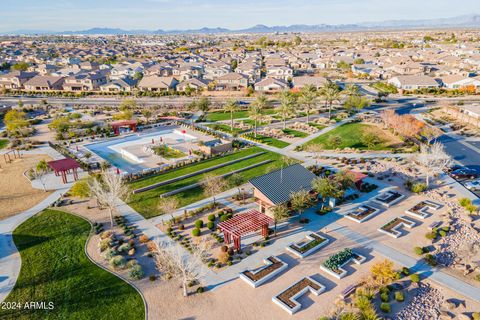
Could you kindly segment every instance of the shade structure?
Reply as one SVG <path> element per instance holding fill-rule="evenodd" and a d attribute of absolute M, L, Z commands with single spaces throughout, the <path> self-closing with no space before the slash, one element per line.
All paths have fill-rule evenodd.
<path fill-rule="evenodd" d="M 112 122 L 111 125 L 115 135 L 119 135 L 120 133 L 120 128 L 123 127 L 128 127 L 131 131 L 136 132 L 138 123 L 136 120 L 122 120 L 120 121 Z"/>
<path fill-rule="evenodd" d="M 262 230 L 262 236 L 266 237 L 268 234 L 268 226 L 274 222 L 274 220 L 266 215 L 256 210 L 252 210 L 245 213 L 240 214 L 226 221 L 222 222 L 218 224 L 218 228 L 222 231 L 224 235 L 225 243 L 229 244 L 233 241 L 235 250 L 241 249 L 241 236 L 260 230 Z"/>
<path fill-rule="evenodd" d="M 368 177 L 368 176 L 360 172 L 354 171 L 348 171 L 348 173 L 352 175 L 354 179 L 354 182 L 357 188 L 361 188 L 360 187 L 362 183 L 364 178 Z"/>
<path fill-rule="evenodd" d="M 68 182 L 67 178 L 67 174 L 71 172 L 73 173 L 74 180 L 76 181 L 78 178 L 77 169 L 81 167 L 80 166 L 77 161 L 71 158 L 67 158 L 59 160 L 51 161 L 47 163 L 50 168 L 54 171 L 56 176 L 57 176 L 61 175 L 63 183 L 67 183 Z"/>

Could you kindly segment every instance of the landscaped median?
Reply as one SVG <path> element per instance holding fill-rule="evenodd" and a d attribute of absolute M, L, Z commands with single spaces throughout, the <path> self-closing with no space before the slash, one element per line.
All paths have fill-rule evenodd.
<path fill-rule="evenodd" d="M 154 176 L 134 182 L 130 184 L 132 190 L 138 189 L 189 174 L 227 162 L 234 160 L 261 153 L 260 155 L 242 160 L 210 171 L 209 172 L 196 175 L 157 187 L 153 189 L 140 193 L 131 195 L 127 203 L 135 210 L 141 214 L 146 218 L 150 218 L 160 214 L 158 207 L 161 200 L 160 195 L 175 193 L 178 190 L 183 190 L 176 194 L 180 207 L 199 201 L 205 198 L 203 190 L 199 185 L 192 188 L 188 187 L 200 183 L 206 175 L 222 176 L 240 170 L 245 169 L 240 173 L 243 182 L 247 182 L 251 178 L 261 175 L 272 169 L 281 167 L 282 161 L 282 156 L 276 153 L 270 152 L 258 147 L 244 149 L 229 155 L 202 162 L 189 165 L 167 173 Z"/>
<path fill-rule="evenodd" d="M 116 276 L 93 264 L 85 253 L 85 245 L 91 231 L 91 225 L 85 220 L 74 215 L 59 211 L 51 210 L 45 210 L 21 224 L 13 233 L 13 239 L 20 253 L 22 262 L 20 273 L 14 288 L 5 301 L 6 304 L 18 303 L 22 306 L 18 309 L 0 308 L 0 319 L 136 319 L 140 320 L 145 319 L 145 308 L 141 295 L 130 285 Z M 45 302 L 46 308 L 42 309 L 27 308 L 23 306 L 29 302 Z"/>

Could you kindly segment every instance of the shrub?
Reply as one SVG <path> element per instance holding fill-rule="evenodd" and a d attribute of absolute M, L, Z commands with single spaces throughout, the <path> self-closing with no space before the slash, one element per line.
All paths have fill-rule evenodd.
<path fill-rule="evenodd" d="M 149 278 L 150 281 L 155 281 L 157 278 L 157 276 L 155 275 L 150 275 Z"/>
<path fill-rule="evenodd" d="M 223 252 L 227 252 L 228 250 L 228 246 L 224 245 L 222 246 L 221 247 L 221 251 Z"/>
<path fill-rule="evenodd" d="M 414 274 L 410 275 L 410 280 L 414 283 L 418 283 L 420 280 L 420 276 L 417 274 Z"/>
<path fill-rule="evenodd" d="M 402 268 L 402 273 L 406 276 L 407 276 L 411 273 L 410 272 L 409 268 L 405 267 Z"/>
<path fill-rule="evenodd" d="M 214 214 L 210 214 L 208 217 L 208 220 L 211 221 L 215 221 L 215 219 L 216 219 Z"/>
<path fill-rule="evenodd" d="M 184 230 L 184 224 L 179 224 L 178 229 L 179 230 Z"/>
<path fill-rule="evenodd" d="M 414 247 L 414 252 L 418 255 L 422 255 L 424 252 L 423 248 L 421 247 Z"/>
<path fill-rule="evenodd" d="M 112 242 L 110 238 L 106 238 L 106 239 L 101 240 L 98 245 L 101 252 L 103 252 L 109 248 L 111 247 Z"/>
<path fill-rule="evenodd" d="M 113 234 L 113 231 L 109 230 L 102 232 L 100 236 L 101 240 L 102 239 L 110 238 Z"/>
<path fill-rule="evenodd" d="M 437 235 L 437 233 L 433 231 L 428 233 L 425 236 L 427 239 L 432 240 L 436 239 Z"/>
<path fill-rule="evenodd" d="M 427 264 L 429 264 L 431 266 L 436 266 L 437 264 L 436 260 L 434 256 L 430 254 L 426 254 L 424 258 Z"/>
<path fill-rule="evenodd" d="M 112 257 L 109 262 L 110 266 L 116 269 L 122 269 L 125 267 L 126 263 L 126 261 L 124 257 L 119 255 L 115 255 L 117 256 Z"/>
<path fill-rule="evenodd" d="M 396 292 L 395 293 L 395 300 L 399 302 L 403 302 L 404 300 L 404 296 L 403 292 L 399 291 L 398 291 Z"/>
<path fill-rule="evenodd" d="M 380 308 L 383 312 L 388 313 L 391 311 L 391 307 L 389 303 L 383 302 L 382 304 L 381 302 Z"/>
<path fill-rule="evenodd" d="M 472 204 L 472 201 L 468 198 L 462 198 L 458 200 L 460 201 L 459 202 L 460 206 L 465 207 L 466 207 Z"/>
<path fill-rule="evenodd" d="M 211 230 L 213 230 L 215 225 L 213 221 L 209 221 L 207 224 L 207 228 Z"/>
<path fill-rule="evenodd" d="M 203 226 L 203 222 L 202 220 L 199 220 L 195 221 L 195 227 L 198 228 L 202 228 Z"/>
<path fill-rule="evenodd" d="M 472 315 L 472 319 L 475 320 L 480 320 L 480 312 L 473 312 Z"/>
<path fill-rule="evenodd" d="M 131 248 L 131 247 L 129 243 L 125 243 L 120 246 L 119 245 L 118 251 L 122 253 L 128 252 Z"/>
<path fill-rule="evenodd" d="M 229 214 L 225 214 L 220 216 L 220 221 L 223 222 L 231 218 L 231 215 Z"/>
<path fill-rule="evenodd" d="M 440 229 L 439 234 L 441 237 L 444 237 L 448 234 L 443 230 L 441 230 Z"/>
<path fill-rule="evenodd" d="M 142 243 L 147 243 L 149 240 L 148 236 L 144 235 L 142 235 L 139 237 L 139 241 Z"/>
<path fill-rule="evenodd" d="M 385 292 L 381 294 L 380 297 L 383 303 L 384 302 L 388 302 L 389 300 L 389 294 L 386 292 Z"/>
<path fill-rule="evenodd" d="M 134 259 L 130 260 L 129 260 L 126 265 L 127 268 L 131 268 L 133 266 L 138 264 L 138 261 Z"/>
<path fill-rule="evenodd" d="M 128 272 L 128 276 L 132 279 L 140 280 L 141 279 L 144 277 L 144 272 L 140 264 L 133 264 L 135 265 L 131 266 Z"/>
<path fill-rule="evenodd" d="M 411 187 L 411 191 L 414 193 L 420 193 L 426 190 L 427 188 L 426 184 L 424 183 L 413 183 Z"/>
<path fill-rule="evenodd" d="M 200 237 L 201 232 L 202 231 L 198 228 L 194 228 L 192 231 L 192 236 L 198 237 L 199 235 Z"/>
<path fill-rule="evenodd" d="M 205 288 L 201 286 L 197 288 L 196 291 L 198 293 L 203 293 L 205 290 Z"/>
<path fill-rule="evenodd" d="M 476 280 L 479 281 L 480 281 L 480 274 L 477 274 L 475 277 Z"/>
<path fill-rule="evenodd" d="M 103 256 L 106 260 L 110 260 L 111 259 L 118 254 L 117 251 L 111 248 L 108 249 L 103 252 Z"/>

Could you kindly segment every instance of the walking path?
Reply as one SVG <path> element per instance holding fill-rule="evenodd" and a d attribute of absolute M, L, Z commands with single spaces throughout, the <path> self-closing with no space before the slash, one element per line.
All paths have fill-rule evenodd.
<path fill-rule="evenodd" d="M 1 221 L 0 222 L 0 302 L 5 300 L 5 299 L 13 288 L 20 272 L 21 264 L 20 254 L 14 244 L 12 234 L 16 227 L 18 226 L 29 218 L 48 207 L 59 198 L 64 193 L 69 189 L 71 185 L 66 185 L 64 188 L 56 190 L 49 196 L 41 202 L 32 208 L 14 216 Z"/>

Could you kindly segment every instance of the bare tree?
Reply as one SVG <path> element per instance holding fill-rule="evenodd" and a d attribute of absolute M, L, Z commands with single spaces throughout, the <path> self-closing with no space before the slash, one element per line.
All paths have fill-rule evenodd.
<path fill-rule="evenodd" d="M 439 128 L 432 126 L 424 126 L 420 134 L 426 139 L 428 144 L 430 144 L 440 136 L 443 134 L 442 130 L 439 129 Z"/>
<path fill-rule="evenodd" d="M 158 209 L 161 214 L 171 214 L 173 219 L 173 215 L 172 213 L 178 208 L 179 204 L 179 200 L 175 197 L 168 197 L 166 198 L 162 198 L 158 205 Z"/>
<path fill-rule="evenodd" d="M 207 255 L 206 245 L 204 242 L 197 245 L 194 245 L 192 254 L 188 254 L 185 250 L 175 243 L 167 243 L 162 242 L 158 243 L 159 249 L 158 255 L 156 255 L 156 266 L 160 271 L 173 278 L 181 281 L 183 290 L 183 296 L 188 296 L 188 283 L 193 282 L 201 282 L 206 273 L 203 263 Z"/>
<path fill-rule="evenodd" d="M 414 159 L 415 162 L 423 167 L 425 173 L 426 179 L 426 184 L 428 188 L 429 182 L 431 176 L 442 173 L 450 164 L 452 160 L 450 156 L 446 153 L 444 148 L 442 144 L 436 141 L 433 145 L 422 145 L 420 152 Z"/>
<path fill-rule="evenodd" d="M 318 163 L 319 154 L 323 151 L 322 145 L 320 144 L 309 144 L 311 145 L 307 145 L 306 150 L 308 152 L 313 153 L 313 157 L 315 158 L 315 165 L 319 164 Z"/>
<path fill-rule="evenodd" d="M 44 160 L 40 160 L 35 167 L 30 170 L 30 174 L 34 179 L 39 180 L 42 185 L 44 192 L 48 191 L 46 189 L 47 175 L 49 172 L 49 168 L 47 162 Z"/>
<path fill-rule="evenodd" d="M 224 191 L 228 184 L 226 180 L 219 176 L 210 175 L 206 174 L 208 175 L 205 175 L 201 183 L 203 189 L 205 194 L 210 197 L 213 197 L 213 204 L 216 205 L 216 195 L 221 192 Z"/>
<path fill-rule="evenodd" d="M 113 214 L 117 204 L 119 198 L 127 198 L 130 192 L 128 187 L 123 180 L 121 176 L 116 174 L 113 172 L 104 172 L 99 179 L 93 179 L 89 181 L 89 185 L 92 196 L 96 199 L 99 204 L 107 207 L 109 211 L 112 226 L 114 225 Z"/>

